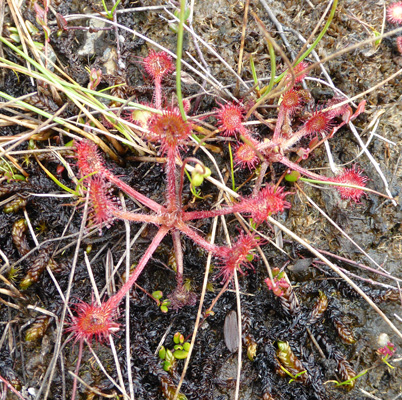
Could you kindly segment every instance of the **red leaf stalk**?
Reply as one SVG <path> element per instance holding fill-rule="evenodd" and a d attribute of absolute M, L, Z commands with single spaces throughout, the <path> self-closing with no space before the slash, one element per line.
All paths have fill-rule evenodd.
<path fill-rule="evenodd" d="M 111 309 L 116 309 L 124 297 L 130 290 L 142 272 L 144 268 L 161 242 L 168 232 L 169 228 L 162 226 L 157 233 L 146 251 L 140 260 L 136 267 L 134 271 L 129 278 L 116 294 L 114 295 L 104 304 Z"/>
<path fill-rule="evenodd" d="M 162 105 L 162 94 L 161 96 L 162 89 L 161 85 L 163 78 L 175 69 L 172 59 L 170 55 L 163 51 L 157 52 L 151 49 L 147 57 L 145 57 L 143 61 L 144 67 L 147 73 L 154 79 L 155 89 L 155 107 L 161 111 Z"/>
<path fill-rule="evenodd" d="M 112 219 L 115 218 L 136 222 L 145 222 L 157 224 L 160 224 L 160 217 L 152 215 L 134 213 L 121 210 L 116 203 L 116 199 L 111 197 L 108 192 L 107 184 L 98 177 L 92 177 L 89 183 L 90 191 L 91 209 L 93 216 L 92 218 L 94 223 L 100 227 L 105 223 L 107 227 L 110 227 Z"/>
<path fill-rule="evenodd" d="M 256 196 L 248 198 L 244 198 L 237 204 L 217 210 L 186 212 L 183 217 L 183 221 L 207 218 L 212 218 L 216 216 L 238 213 L 247 214 L 251 216 L 256 223 L 261 223 L 267 219 L 270 215 L 282 212 L 291 206 L 289 202 L 285 201 L 285 198 L 290 192 L 283 192 L 283 187 L 276 189 L 272 186 L 267 186 L 260 191 Z"/>
<path fill-rule="evenodd" d="M 222 261 L 218 277 L 222 277 L 223 282 L 225 282 L 232 279 L 235 271 L 237 271 L 242 274 L 245 273 L 244 269 L 249 269 L 253 268 L 251 262 L 253 257 L 252 252 L 260 243 L 253 234 L 245 235 L 242 231 L 236 241 L 231 248 L 227 247 L 221 247 L 219 256 Z"/>
<path fill-rule="evenodd" d="M 167 208 L 168 212 L 173 212 L 178 210 L 177 198 L 176 193 L 176 166 L 175 162 L 176 154 L 176 147 L 169 147 L 168 151 L 166 167 L 167 183 L 166 190 Z"/>
<path fill-rule="evenodd" d="M 160 212 L 163 207 L 154 201 L 143 195 L 122 181 L 112 173 L 104 166 L 104 162 L 102 156 L 99 154 L 97 145 L 91 141 L 87 140 L 83 140 L 79 142 L 77 140 L 75 144 L 77 151 L 77 165 L 78 165 L 81 177 L 87 177 L 92 174 L 95 174 L 102 179 L 107 180 L 114 184 L 127 194 L 155 212 Z"/>
<path fill-rule="evenodd" d="M 243 122 L 245 110 L 241 104 L 228 103 L 224 105 L 220 104 L 220 109 L 217 110 L 217 118 L 219 123 L 219 127 L 222 131 L 223 135 L 227 136 L 231 136 L 242 135 L 247 138 L 249 138 L 250 134 L 248 130 L 244 127 Z"/>
<path fill-rule="evenodd" d="M 278 140 L 281 136 L 281 129 L 284 122 L 287 119 L 303 104 L 303 97 L 299 95 L 298 91 L 291 89 L 284 94 L 280 106 L 277 120 L 272 140 L 274 141 Z"/>

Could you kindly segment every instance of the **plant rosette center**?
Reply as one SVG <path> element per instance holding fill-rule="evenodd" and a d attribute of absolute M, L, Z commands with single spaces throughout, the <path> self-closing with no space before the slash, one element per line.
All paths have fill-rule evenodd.
<path fill-rule="evenodd" d="M 97 341 L 105 340 L 109 334 L 117 332 L 119 329 L 119 324 L 114 322 L 115 310 L 109 306 L 108 302 L 104 303 L 100 306 L 93 303 L 89 304 L 82 302 L 75 306 L 77 314 L 77 317 L 73 317 L 70 327 L 65 330 L 68 332 L 72 332 L 75 334 L 76 340 L 86 340 L 91 341 L 94 336 Z"/>
<path fill-rule="evenodd" d="M 173 228 L 177 226 L 182 220 L 182 213 L 179 211 L 168 212 L 166 211 L 167 212 L 162 212 L 160 215 L 160 219 L 161 225 L 163 225 L 169 228 Z"/>

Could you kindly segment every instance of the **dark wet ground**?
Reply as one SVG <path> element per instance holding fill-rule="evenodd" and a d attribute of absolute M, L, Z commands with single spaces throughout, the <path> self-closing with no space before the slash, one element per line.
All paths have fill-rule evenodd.
<path fill-rule="evenodd" d="M 283 305 L 265 286 L 266 271 L 261 259 L 255 260 L 255 272 L 241 279 L 243 340 L 243 360 L 240 399 L 395 399 L 402 391 L 401 342 L 368 304 L 324 265 L 300 261 L 314 256 L 284 235 L 284 255 L 270 245 L 264 246 L 264 252 L 271 266 L 280 268 L 288 262 L 288 273 L 300 305 L 296 313 L 292 305 Z M 59 188 L 47 177 L 34 159 L 30 158 L 25 168 L 30 177 L 28 182 L 2 182 L 2 200 L 6 207 L 11 196 L 15 195 L 18 203 L 11 213 L 0 212 L 0 248 L 12 264 L 20 259 L 23 251 L 11 234 L 16 222 L 24 218 L 23 205 L 40 242 L 50 242 L 18 264 L 21 269 L 15 277 L 16 287 L 29 271 L 51 267 L 62 290 L 66 290 L 75 246 L 73 238 L 57 241 L 67 226 L 66 235 L 78 234 L 81 222 L 81 211 L 67 205 L 66 199 L 36 197 L 35 194 L 58 192 Z M 24 294 L 24 301 L 0 295 L 20 308 L 0 305 L 1 335 L 0 374 L 10 381 L 20 381 L 24 389 L 39 389 L 51 358 L 57 329 L 54 318 L 46 320 L 28 307 L 35 305 L 60 316 L 62 301 L 49 274 L 45 271 Z M 131 352 L 136 399 L 170 399 L 182 371 L 183 362 L 179 361 L 173 374 L 166 373 L 154 353 L 166 329 L 170 329 L 164 344 L 173 348 L 172 336 L 176 331 L 191 335 L 196 317 L 196 306 L 163 314 L 142 291 L 136 289 L 130 309 Z M 88 82 L 87 66 L 101 67 L 108 76 L 104 87 L 126 81 L 119 95 L 150 100 L 152 85 L 144 75 L 136 57 L 144 57 L 151 46 L 122 29 L 121 59 L 127 68 L 117 71 L 114 32 L 103 32 L 93 41 L 82 31 L 69 31 L 60 37 L 52 36 L 51 45 L 70 76 L 85 87 Z M 400 276 L 402 255 L 401 206 L 369 194 L 359 205 L 347 206 L 330 190 L 321 190 L 304 185 L 305 192 L 384 269 L 394 276 Z M 235 293 L 229 292 L 222 296 L 213 312 L 198 333 L 194 353 L 181 391 L 190 399 L 233 399 L 237 358 L 225 345 L 223 330 L 225 318 L 236 306 Z M 367 95 L 366 113 L 358 118 L 356 126 L 365 143 L 368 138 L 367 126 L 384 109 L 376 133 L 392 143 L 375 136 L 368 147 L 387 179 L 392 194 L 397 201 L 401 190 L 400 148 L 402 138 L 401 107 L 398 102 L 402 93 L 401 82 L 398 78 Z M 326 68 L 336 87 L 351 97 L 373 86 L 401 68 L 401 57 L 397 54 L 394 38 L 383 40 L 377 51 L 368 45 L 329 61 Z M 243 13 L 242 3 L 235 1 L 218 0 L 196 2 L 193 25 L 196 32 L 237 71 Z M 373 267 L 363 255 L 299 195 L 292 196 L 292 208 L 279 220 L 305 240 L 318 248 Z M 341 1 L 331 27 L 316 49 L 320 58 L 370 37 L 363 22 L 380 31 L 384 12 L 380 1 Z M 134 188 L 159 202 L 163 202 L 163 166 L 155 163 L 131 161 L 130 152 L 120 157 L 126 162 L 121 167 L 110 161 L 109 166 Z M 115 223 L 114 228 L 84 239 L 83 249 L 91 245 L 90 259 L 97 285 L 104 288 L 106 256 L 110 250 L 115 265 L 124 252 L 125 231 L 123 223 Z M 305 36 L 312 30 L 326 6 L 325 1 L 269 1 L 271 8 L 284 28 L 291 28 Z M 119 15 L 118 22 L 143 34 L 175 52 L 176 37 L 161 18 L 162 10 Z M 166 267 L 173 244 L 168 236 L 157 251 L 137 283 L 149 292 L 160 290 L 167 294 L 175 289 L 174 271 Z M 49 399 L 70 398 L 72 381 L 66 370 L 74 371 L 79 346 L 70 341 L 62 351 L 63 364 L 58 364 Z M 253 54 L 258 77 L 269 78 L 270 62 L 266 45 L 256 24 L 250 15 L 244 52 Z M 308 380 L 289 383 L 290 377 L 280 376 L 276 354 L 278 341 L 288 342 L 308 373 Z M 185 274 L 196 294 L 201 292 L 206 253 L 184 238 Z M 356 283 L 377 303 L 399 329 L 402 325 L 394 315 L 402 315 L 398 294 L 356 279 Z M 329 144 L 336 164 L 350 163 L 362 150 L 352 133 L 344 127 Z M 100 370 L 88 348 L 84 347 L 80 376 L 87 384 L 111 395 L 116 389 Z M 72 286 L 72 299 L 91 300 L 91 288 L 84 259 L 80 256 Z M 15 97 L 34 91 L 28 79 L 7 72 L 2 90 Z M 225 85 L 234 85 L 237 81 L 224 65 L 203 48 L 203 53 L 212 75 Z M 94 12 L 102 7 L 94 2 L 64 1 L 53 5 L 62 15 Z M 398 350 L 390 362 L 396 369 L 387 368 L 376 352 L 380 333 L 387 333 Z M 195 208 L 208 208 L 217 200 L 218 191 L 212 184 L 204 184 L 202 194 L 210 198 L 193 204 L 188 184 L 184 191 L 184 202 Z M 354 390 L 348 391 L 325 382 L 348 375 L 348 367 L 359 373 L 368 368 L 373 369 L 357 379 Z M 368 158 L 364 154 L 356 161 L 370 178 L 369 187 L 384 193 L 384 187 Z M 94 350 L 111 376 L 118 380 L 114 362 L 109 346 L 96 344 Z M 155 233 L 155 227 L 147 227 L 132 249 L 132 259 L 137 262 Z M 365 278 L 392 285 L 396 282 L 332 259 L 337 265 Z M 250 4 L 279 44 L 283 44 L 265 10 L 257 0 Z M 123 376 L 128 377 L 125 368 L 126 342 L 123 328 L 114 336 Z M 212 111 L 221 94 L 215 91 L 201 99 L 196 114 Z M 330 299 L 327 311 L 314 322 L 311 314 L 321 291 Z M 328 165 L 323 146 L 303 166 L 317 168 Z M 199 93 L 199 78 L 190 74 L 183 88 L 185 97 Z M 307 80 L 307 85 L 318 102 L 330 96 L 326 87 Z M 228 164 L 228 154 L 221 142 L 211 142 L 220 148 L 214 155 L 223 171 Z M 30 343 L 24 340 L 28 327 L 36 326 L 42 337 Z M 286 51 L 297 53 L 302 43 L 291 33 L 286 33 L 290 46 Z M 219 291 L 219 281 L 210 281 L 215 290 L 207 292 L 205 303 L 207 308 Z M 23 132 L 20 126 L 0 127 L 2 137 Z M 45 156 L 41 161 L 56 175 L 57 159 Z M 131 2 L 122 0 L 123 8 L 154 5 L 154 1 Z M 186 35 L 183 49 L 197 57 L 193 42 Z M 195 226 L 207 235 L 211 229 L 211 221 L 201 221 Z M 235 172 L 236 183 L 247 180 L 251 174 L 247 170 Z M 250 344 L 257 344 L 256 357 L 250 362 L 246 353 Z M 81 386 L 79 399 L 100 398 Z M 241 75 L 246 81 L 252 78 L 247 60 Z M 35 245 L 28 234 L 22 245 L 31 250 Z M 174 92 L 174 78 L 165 83 L 166 93 Z M 73 187 L 65 171 L 59 178 L 63 184 Z M 237 231 L 233 217 L 227 221 L 232 234 Z M 248 183 L 241 189 L 244 195 L 251 194 L 252 186 Z M 220 228 L 216 241 L 224 244 L 224 232 Z M 25 9 L 24 18 L 34 21 L 31 10 Z M 272 229 L 266 226 L 263 233 L 273 235 Z M 323 78 L 317 69 L 310 76 Z M 51 135 L 50 144 L 57 145 L 56 137 Z M 50 143 L 37 141 L 39 149 Z M 132 225 L 131 236 L 135 235 L 138 226 Z M 313 335 L 322 352 L 311 342 Z M 86 24 L 87 20 L 77 20 L 75 25 Z M 285 68 L 278 56 L 278 69 Z M 277 167 L 277 177 L 284 168 Z M 67 113 L 77 112 L 71 106 Z M 136 206 L 127 200 L 128 208 Z M 264 129 L 260 135 L 270 135 Z"/>

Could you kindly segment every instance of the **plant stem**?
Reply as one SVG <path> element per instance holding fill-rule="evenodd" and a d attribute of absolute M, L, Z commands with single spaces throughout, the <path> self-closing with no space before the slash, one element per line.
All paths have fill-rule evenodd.
<path fill-rule="evenodd" d="M 161 242 L 168 232 L 169 228 L 162 226 L 157 233 L 146 251 L 139 262 L 134 271 L 126 282 L 116 294 L 110 298 L 107 302 L 111 309 L 116 309 L 119 304 L 125 296 L 130 290 L 136 281 L 151 257 Z"/>
<path fill-rule="evenodd" d="M 77 377 L 79 373 L 79 370 L 81 362 L 83 349 L 83 345 L 84 339 L 81 339 L 79 342 L 79 352 L 76 366 L 75 373 L 76 376 L 74 378 L 72 391 L 72 395 L 71 400 L 75 400 L 77 387 Z"/>
<path fill-rule="evenodd" d="M 251 70 L 255 87 L 255 88 L 257 92 L 259 98 L 260 96 L 260 91 L 257 74 L 255 68 L 255 66 L 253 58 L 251 54 L 250 53 L 250 58 L 249 58 Z"/>
<path fill-rule="evenodd" d="M 231 173 L 232 189 L 234 191 L 236 191 L 235 179 L 234 172 L 233 157 L 231 145 L 229 142 L 228 145 L 230 160 Z"/>
<path fill-rule="evenodd" d="M 369 188 L 350 184 L 339 182 L 335 182 L 331 180 L 330 179 L 332 178 L 328 178 L 329 180 L 326 181 L 322 179 L 321 180 L 306 178 L 300 177 L 299 180 L 306 182 L 325 185 L 334 186 L 344 187 L 358 189 L 378 195 L 384 197 L 388 199 L 392 199 L 392 198 L 382 193 Z"/>
<path fill-rule="evenodd" d="M 234 209 L 235 205 L 231 207 L 227 207 L 216 210 L 197 211 L 187 212 L 183 215 L 183 221 L 190 221 L 199 219 L 212 218 L 218 216 L 226 215 L 234 212 L 238 212 Z"/>
<path fill-rule="evenodd" d="M 176 147 L 169 147 L 168 150 L 166 168 L 166 173 L 167 179 L 166 190 L 167 208 L 168 212 L 172 212 L 178 209 L 177 199 L 176 192 L 176 166 L 175 162 L 176 154 Z"/>
<path fill-rule="evenodd" d="M 332 6 L 331 11 L 329 15 L 326 23 L 323 29 L 320 33 L 316 39 L 312 44 L 297 60 L 294 64 L 293 67 L 297 66 L 300 63 L 313 51 L 327 31 L 332 21 L 335 14 L 336 9 L 338 2 L 338 0 L 334 0 Z M 283 78 L 288 72 L 287 70 L 277 77 L 275 81 L 276 83 L 280 82 Z"/>
<path fill-rule="evenodd" d="M 291 169 L 296 171 L 303 175 L 304 175 L 311 179 L 321 181 L 332 181 L 332 179 L 327 177 L 316 174 L 302 167 L 298 164 L 291 161 L 286 157 L 281 155 L 278 155 L 274 161 L 279 162 L 283 164 Z"/>
<path fill-rule="evenodd" d="M 161 80 L 161 76 L 160 78 L 159 76 L 155 78 L 155 108 L 159 110 L 163 109 L 162 108 L 162 97 L 161 93 L 162 89 Z"/>
<path fill-rule="evenodd" d="M 284 120 L 286 112 L 284 108 L 282 107 L 280 107 L 274 132 L 272 139 L 272 141 L 275 141 L 279 139 L 281 135 L 281 130 Z"/>
<path fill-rule="evenodd" d="M 127 211 L 123 211 L 117 208 L 117 207 L 110 210 L 113 216 L 119 219 L 135 222 L 140 222 L 149 223 L 160 224 L 159 217 L 154 215 L 140 214 L 134 213 Z"/>
<path fill-rule="evenodd" d="M 117 177 L 109 171 L 105 170 L 105 178 L 107 179 L 128 195 L 134 198 L 147 207 L 156 212 L 160 212 L 163 208 L 162 206 L 154 201 L 143 195 L 122 181 Z"/>
<path fill-rule="evenodd" d="M 184 24 L 186 4 L 186 0 L 180 0 L 180 10 L 179 19 L 180 19 L 179 23 L 177 39 L 177 49 L 176 53 L 177 57 L 176 62 L 176 93 L 179 107 L 182 119 L 186 122 L 187 118 L 184 110 L 182 93 L 181 86 L 181 66 L 183 46 L 184 28 Z"/>
<path fill-rule="evenodd" d="M 268 95 L 271 91 L 275 83 L 276 65 L 276 56 L 274 47 L 270 41 L 267 41 L 271 65 L 271 70 L 270 79 L 269 83 L 267 87 L 262 89 L 261 92 L 263 94 L 261 98 L 263 98 Z"/>
<path fill-rule="evenodd" d="M 295 64 L 295 66 L 297 65 L 305 59 L 315 48 L 321 40 L 325 34 L 329 27 L 334 17 L 338 2 L 338 0 L 334 0 L 332 6 L 331 11 L 329 15 L 326 23 L 323 29 L 313 43 L 297 61 Z"/>
<path fill-rule="evenodd" d="M 177 231 L 173 231 L 172 234 L 173 243 L 177 269 L 176 274 L 177 288 L 180 290 L 183 286 L 183 277 L 184 271 L 183 260 L 183 256 L 182 245 L 180 239 L 180 233 Z"/>
<path fill-rule="evenodd" d="M 218 255 L 219 253 L 219 247 L 208 242 L 202 237 L 199 235 L 191 228 L 186 224 L 181 221 L 177 224 L 176 228 L 178 229 L 196 243 L 202 247 L 209 252 L 210 252 L 214 255 Z"/>

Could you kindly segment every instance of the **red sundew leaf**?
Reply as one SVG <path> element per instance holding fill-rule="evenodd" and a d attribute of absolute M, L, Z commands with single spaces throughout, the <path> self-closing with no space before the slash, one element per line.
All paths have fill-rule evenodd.
<path fill-rule="evenodd" d="M 330 115 L 334 118 L 336 116 L 342 115 L 343 122 L 333 128 L 329 136 L 329 137 L 333 137 L 333 136 L 341 127 L 357 118 L 360 114 L 364 112 L 365 110 L 366 101 L 364 100 L 359 103 L 359 104 L 355 112 L 356 113 L 352 113 L 352 108 L 348 105 L 344 105 L 344 106 L 334 110 L 329 111 Z M 337 103 L 331 103 L 333 104 L 329 104 L 327 105 L 332 105 Z"/>
<path fill-rule="evenodd" d="M 224 105 L 220 105 L 220 109 L 217 110 L 217 118 L 219 123 L 219 127 L 223 132 L 224 135 L 228 136 L 232 136 L 241 131 L 243 128 L 242 124 L 245 111 L 242 105 L 232 103 L 228 103 Z"/>
<path fill-rule="evenodd" d="M 172 57 L 167 53 L 163 51 L 157 52 L 151 49 L 149 52 L 148 56 L 143 59 L 143 64 L 146 71 L 154 80 L 162 80 L 166 75 L 175 70 L 175 67 L 172 61 Z"/>
<path fill-rule="evenodd" d="M 232 278 L 235 270 L 244 275 L 243 269 L 249 269 L 253 268 L 250 259 L 250 255 L 255 248 L 262 243 L 252 234 L 245 234 L 241 232 L 237 240 L 231 248 L 222 248 L 222 254 L 220 257 L 222 261 L 218 277 L 222 277 L 223 283 Z"/>
<path fill-rule="evenodd" d="M 292 89 L 291 89 L 284 94 L 282 99 L 281 106 L 291 114 L 298 108 L 302 105 L 303 101 L 302 97 L 298 94 L 298 92 Z"/>
<path fill-rule="evenodd" d="M 235 150 L 234 157 L 235 165 L 244 168 L 248 166 L 249 170 L 253 170 L 260 160 L 255 151 L 253 147 L 247 143 L 243 143 L 238 146 Z M 253 142 L 255 148 L 258 142 Z M 247 139 L 250 140 L 250 138 Z"/>
<path fill-rule="evenodd" d="M 74 306 L 77 316 L 72 317 L 72 319 L 66 332 L 73 332 L 75 337 L 75 341 L 85 340 L 86 338 L 90 343 L 94 337 L 97 342 L 105 341 L 109 335 L 109 334 L 117 332 L 120 325 L 114 322 L 115 310 L 110 306 L 108 302 L 104 302 L 100 306 L 93 303 L 89 304 L 81 301 Z"/>
<path fill-rule="evenodd" d="M 154 116 L 149 123 L 149 129 L 150 133 L 149 140 L 151 141 L 160 143 L 164 152 L 169 148 L 176 148 L 184 145 L 186 141 L 191 134 L 192 131 L 191 124 L 186 121 L 184 121 L 179 113 L 175 111 L 165 111 L 163 114 Z"/>
<path fill-rule="evenodd" d="M 366 100 L 364 100 L 360 102 L 354 114 L 349 118 L 347 122 L 353 121 L 358 116 L 365 111 Z"/>
<path fill-rule="evenodd" d="M 294 75 L 301 73 L 300 75 L 295 78 L 295 84 L 300 83 L 307 75 L 307 73 L 303 72 L 308 67 L 308 63 L 303 61 L 293 68 Z M 291 74 L 288 72 L 285 79 L 290 81 L 291 79 Z"/>
<path fill-rule="evenodd" d="M 80 173 L 81 177 L 86 177 L 91 174 L 97 172 L 102 175 L 105 170 L 104 163 L 101 155 L 99 154 L 98 147 L 96 144 L 89 140 L 83 140 L 79 141 L 75 141 L 74 144 L 77 150 L 77 163 Z"/>
<path fill-rule="evenodd" d="M 106 183 L 102 180 L 96 177 L 92 177 L 90 181 L 90 204 L 91 202 L 90 210 L 92 214 L 92 220 L 94 224 L 100 227 L 104 224 L 109 228 L 113 219 L 113 215 L 112 210 L 116 207 L 116 203 L 109 193 L 109 188 Z"/>
<path fill-rule="evenodd" d="M 363 170 L 359 169 L 355 164 L 351 169 L 345 169 L 341 174 L 334 178 L 335 182 L 358 186 L 365 187 L 368 180 L 369 180 L 366 176 L 362 176 Z M 355 203 L 359 203 L 361 198 L 365 193 L 363 189 L 354 188 L 348 187 L 337 186 L 336 188 L 340 194 L 342 199 L 348 199 L 353 200 Z"/>
<path fill-rule="evenodd" d="M 384 356 L 389 356 L 389 357 L 393 356 L 396 351 L 396 347 L 393 343 L 389 342 L 386 345 L 382 347 L 377 350 L 378 353 Z"/>
<path fill-rule="evenodd" d="M 284 289 L 288 288 L 290 286 L 287 281 L 283 278 L 277 280 L 275 277 L 273 282 L 270 278 L 266 278 L 264 281 L 267 285 L 269 290 L 271 290 L 275 295 L 279 297 L 283 296 L 284 292 L 283 288 Z"/>
<path fill-rule="evenodd" d="M 402 22 L 402 2 L 395 2 L 390 5 L 387 10 L 387 20 L 392 23 L 397 24 L 401 24 Z"/>
<path fill-rule="evenodd" d="M 304 127 L 309 134 L 325 133 L 329 131 L 330 130 L 332 126 L 332 121 L 331 123 L 332 117 L 327 113 L 325 113 L 321 111 L 315 111 L 311 117 L 307 120 Z"/>
<path fill-rule="evenodd" d="M 267 186 L 259 192 L 256 196 L 245 199 L 234 207 L 234 211 L 249 214 L 255 223 L 259 224 L 265 221 L 270 215 L 282 212 L 286 209 L 292 207 L 289 202 L 285 201 L 285 198 L 290 192 L 285 192 L 283 187 L 276 188 L 273 186 Z"/>
<path fill-rule="evenodd" d="M 298 83 L 302 81 L 307 75 L 307 73 L 306 72 L 302 72 L 308 67 L 308 63 L 304 61 L 301 61 L 295 68 L 294 66 L 294 71 L 295 75 L 301 73 L 300 75 L 296 77 L 295 83 Z"/>
<path fill-rule="evenodd" d="M 135 109 L 137 110 L 132 110 L 128 111 L 123 114 L 123 119 L 124 119 L 130 122 L 138 125 L 146 129 L 148 128 L 148 125 L 154 116 L 154 114 L 149 111 L 141 110 Z M 152 107 L 152 104 L 144 102 L 140 102 L 140 104 L 148 107 Z"/>

